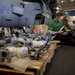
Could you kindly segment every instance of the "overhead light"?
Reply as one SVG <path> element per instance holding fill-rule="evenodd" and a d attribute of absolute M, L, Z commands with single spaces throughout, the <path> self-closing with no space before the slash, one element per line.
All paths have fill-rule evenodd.
<path fill-rule="evenodd" d="M 68 12 L 65 12 L 65 14 L 68 14 Z"/>
<path fill-rule="evenodd" d="M 59 10 L 61 8 L 57 7 L 56 6 L 56 10 Z"/>
<path fill-rule="evenodd" d="M 73 1 L 75 0 L 70 0 Z"/>
<path fill-rule="evenodd" d="M 63 3 L 65 1 L 62 0 L 61 2 Z"/>

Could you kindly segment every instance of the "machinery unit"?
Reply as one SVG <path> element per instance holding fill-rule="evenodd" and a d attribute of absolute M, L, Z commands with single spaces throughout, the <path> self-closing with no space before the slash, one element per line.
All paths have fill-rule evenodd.
<path fill-rule="evenodd" d="M 18 27 L 27 26 L 35 24 L 48 24 L 48 23 L 52 18 L 51 14 L 52 16 L 50 9 L 48 9 L 48 8 L 44 2 L 42 1 L 44 0 L 41 0 L 41 3 L 37 2 L 26 2 L 22 0 L 0 0 L 0 27 Z"/>
<path fill-rule="evenodd" d="M 4 62 L 6 60 L 8 63 L 11 62 L 11 56 L 9 51 L 8 50 L 0 49 L 0 62 Z"/>

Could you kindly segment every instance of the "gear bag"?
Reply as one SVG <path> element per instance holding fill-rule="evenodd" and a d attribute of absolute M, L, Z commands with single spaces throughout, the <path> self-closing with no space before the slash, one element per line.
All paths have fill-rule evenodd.
<path fill-rule="evenodd" d="M 66 35 L 74 46 L 75 44 L 75 29 L 72 30 L 67 34 Z"/>

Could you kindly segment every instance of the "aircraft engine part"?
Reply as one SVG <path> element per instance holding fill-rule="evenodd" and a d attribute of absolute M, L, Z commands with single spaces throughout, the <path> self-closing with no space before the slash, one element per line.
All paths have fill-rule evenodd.
<path fill-rule="evenodd" d="M 6 41 L 4 40 L 0 40 L 0 46 L 4 46 L 5 43 L 6 45 Z"/>
<path fill-rule="evenodd" d="M 30 56 L 30 59 L 36 59 L 36 60 L 42 57 L 45 52 L 47 51 L 51 44 L 50 43 L 51 37 L 50 32 L 44 33 L 45 34 L 41 34 L 37 33 L 39 34 L 30 31 L 28 27 L 28 30 L 27 27 L 24 27 L 20 28 L 13 28 L 11 29 L 10 27 L 10 32 L 12 32 L 10 37 L 9 35 L 2 40 L 1 40 L 0 44 L 1 42 L 1 46 L 2 44 L 5 46 L 2 46 L 6 49 L 8 49 L 8 52 L 9 50 L 11 56 L 16 56 L 22 58 L 24 58 L 26 56 Z M 16 36 L 16 32 L 20 35 L 21 36 Z M 9 32 L 8 28 L 7 29 Z M 7 31 L 6 34 L 7 36 Z"/>
<path fill-rule="evenodd" d="M 31 42 L 31 46 L 32 48 L 36 47 L 40 47 L 45 45 L 46 43 L 46 41 L 33 41 Z"/>
<path fill-rule="evenodd" d="M 26 47 L 9 47 L 5 48 L 8 49 L 8 50 L 11 54 L 11 56 L 16 56 L 21 58 L 25 58 L 23 57 L 28 56 L 28 48 Z"/>
<path fill-rule="evenodd" d="M 48 32 L 42 35 L 42 39 L 46 41 L 50 41 L 51 39 L 51 35 L 49 31 Z"/>
<path fill-rule="evenodd" d="M 9 41 L 11 41 L 4 46 L 14 46 L 12 45 L 17 46 L 24 46 L 25 42 L 26 41 L 22 38 L 20 37 L 16 38 L 18 37 L 10 37 L 12 38 L 8 38 Z"/>
<path fill-rule="evenodd" d="M 4 50 L 0 49 L 0 62 L 4 62 L 6 59 L 7 62 L 11 62 L 11 56 L 9 51 L 8 50 Z"/>

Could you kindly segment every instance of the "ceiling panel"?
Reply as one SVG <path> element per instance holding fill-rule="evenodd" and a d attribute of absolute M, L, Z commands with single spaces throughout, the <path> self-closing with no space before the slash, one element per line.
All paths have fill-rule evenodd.
<path fill-rule="evenodd" d="M 58 0 L 59 4 L 61 8 L 61 9 L 66 10 L 74 10 L 75 8 L 75 0 Z"/>

